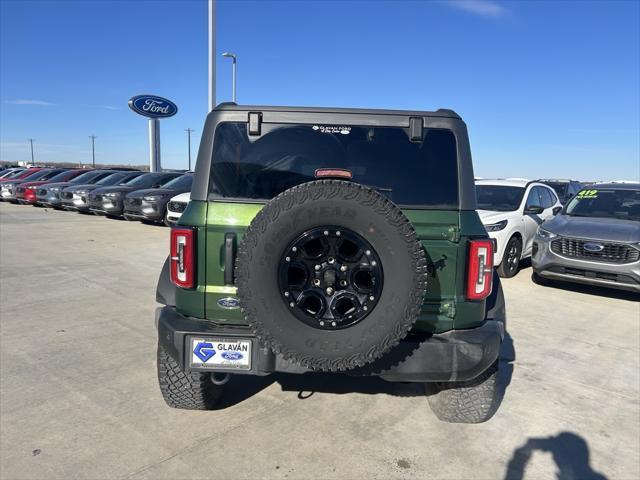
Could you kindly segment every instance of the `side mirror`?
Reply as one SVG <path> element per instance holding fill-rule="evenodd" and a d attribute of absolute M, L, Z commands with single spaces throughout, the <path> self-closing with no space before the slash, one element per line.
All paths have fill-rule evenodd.
<path fill-rule="evenodd" d="M 527 207 L 526 207 L 524 211 L 524 214 L 539 214 L 543 213 L 544 209 L 543 207 L 536 205 L 531 205 Z"/>

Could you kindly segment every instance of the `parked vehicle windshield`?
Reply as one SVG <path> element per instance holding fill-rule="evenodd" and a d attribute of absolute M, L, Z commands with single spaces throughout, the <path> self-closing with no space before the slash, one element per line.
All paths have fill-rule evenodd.
<path fill-rule="evenodd" d="M 2 178 L 8 180 L 16 177 L 25 171 L 23 170 L 25 169 L 19 169 L 13 172 Z"/>
<path fill-rule="evenodd" d="M 68 181 L 66 180 L 70 177 L 68 176 L 74 171 L 72 170 L 66 170 L 56 174 L 56 175 L 48 179 L 49 183 L 63 182 Z"/>
<path fill-rule="evenodd" d="M 127 173 L 117 172 L 107 176 L 95 183 L 95 185 L 106 186 L 110 186 L 118 184 L 122 179 L 126 177 Z"/>
<path fill-rule="evenodd" d="M 69 181 L 69 183 L 74 184 L 82 184 L 87 183 L 101 173 L 100 171 L 94 170 L 90 170 L 76 177 Z"/>
<path fill-rule="evenodd" d="M 43 181 L 48 179 L 56 175 L 61 171 L 57 170 L 42 169 L 28 176 L 29 181 L 37 181 L 41 180 Z"/>
<path fill-rule="evenodd" d="M 145 187 L 151 184 L 155 178 L 156 179 L 162 174 L 158 173 L 149 173 L 138 176 L 129 181 L 124 183 L 124 185 L 129 186 L 138 186 Z"/>
<path fill-rule="evenodd" d="M 350 173 L 354 181 L 374 188 L 400 205 L 439 208 L 455 207 L 458 203 L 457 149 L 455 135 L 448 129 L 424 129 L 422 141 L 410 141 L 407 129 L 392 127 L 369 127 L 349 125 L 265 125 L 259 138 L 248 136 L 246 123 L 229 122 L 217 125 L 212 160 L 210 191 L 212 199 L 227 198 L 267 200 L 296 185 L 315 180 L 317 169 L 345 169 Z"/>
<path fill-rule="evenodd" d="M 640 190 L 606 189 L 595 189 L 583 189 L 569 202 L 565 214 L 570 216 L 581 217 L 598 217 L 613 218 L 640 221 Z"/>
<path fill-rule="evenodd" d="M 191 188 L 193 177 L 193 175 L 182 175 L 182 176 L 172 179 L 163 185 L 162 184 L 161 188 L 172 189 L 186 189 Z"/>
<path fill-rule="evenodd" d="M 476 186 L 476 193 L 477 207 L 479 210 L 500 211 L 504 212 L 509 211 L 514 211 L 518 209 L 522 201 L 525 190 L 523 187 L 498 185 L 493 185 L 481 184 Z"/>

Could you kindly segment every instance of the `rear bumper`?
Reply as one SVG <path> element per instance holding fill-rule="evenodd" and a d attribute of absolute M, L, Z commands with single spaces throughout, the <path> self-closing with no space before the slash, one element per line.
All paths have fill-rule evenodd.
<path fill-rule="evenodd" d="M 425 382 L 470 380 L 478 376 L 497 360 L 504 331 L 504 319 L 493 318 L 487 320 L 479 327 L 463 330 L 454 330 L 440 334 L 418 337 L 410 336 L 401 341 L 399 345 L 369 366 L 344 372 L 350 375 L 361 376 L 378 376 L 389 381 Z M 248 327 L 235 327 L 218 325 L 210 321 L 182 316 L 172 306 L 157 308 L 156 319 L 159 342 L 180 365 L 186 371 L 214 371 L 262 376 L 277 372 L 300 374 L 311 371 L 287 360 L 269 350 L 260 346 L 258 340 Z M 190 366 L 192 337 L 207 338 L 243 339 L 252 341 L 251 370 L 225 370 Z"/>

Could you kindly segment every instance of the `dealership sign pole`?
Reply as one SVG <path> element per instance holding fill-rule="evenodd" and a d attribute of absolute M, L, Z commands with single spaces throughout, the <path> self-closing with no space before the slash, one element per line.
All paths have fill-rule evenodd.
<path fill-rule="evenodd" d="M 135 112 L 141 115 L 149 118 L 149 138 L 150 160 L 150 172 L 161 171 L 160 140 L 160 128 L 159 119 L 171 117 L 177 113 L 178 109 L 176 104 L 165 98 L 153 95 L 139 95 L 131 98 L 128 103 L 129 107 Z"/>

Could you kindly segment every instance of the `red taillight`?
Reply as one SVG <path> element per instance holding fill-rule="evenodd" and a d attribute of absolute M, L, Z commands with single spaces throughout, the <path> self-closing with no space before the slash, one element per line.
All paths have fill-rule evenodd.
<path fill-rule="evenodd" d="M 491 240 L 487 239 L 481 240 L 473 240 L 469 242 L 468 266 L 467 287 L 467 298 L 470 300 L 481 300 L 489 296 L 492 290 L 493 270 L 493 246 Z"/>
<path fill-rule="evenodd" d="M 174 228 L 171 230 L 170 249 L 170 277 L 172 282 L 179 287 L 187 289 L 194 287 L 195 251 L 195 233 L 193 229 L 181 228 Z"/>

